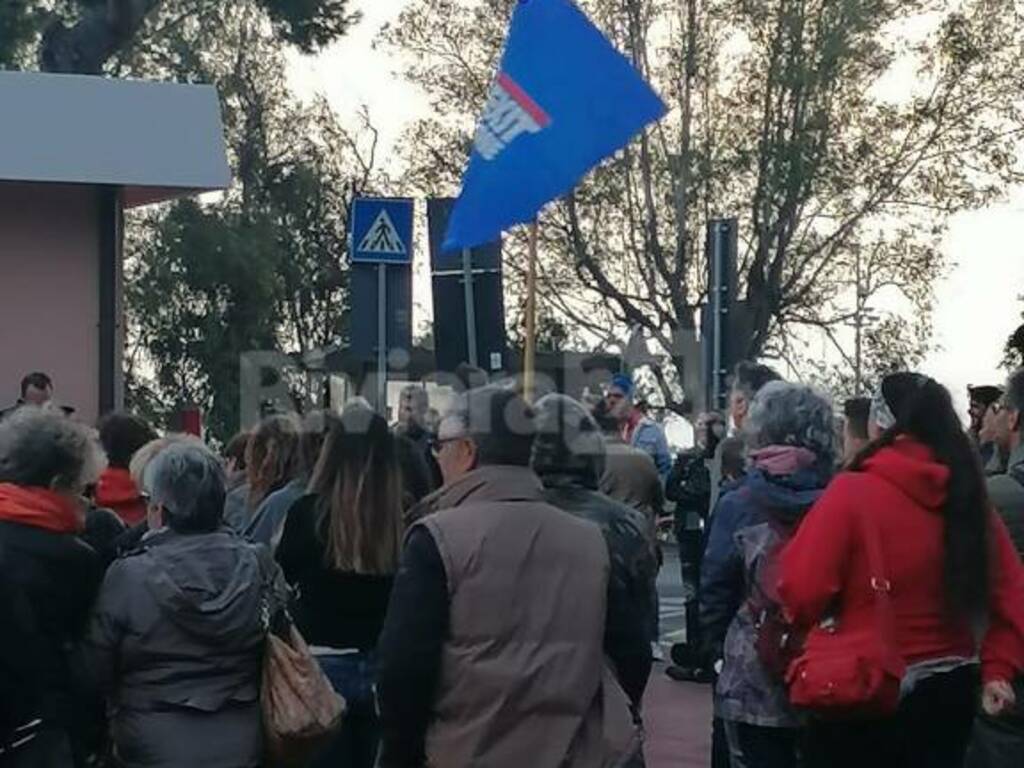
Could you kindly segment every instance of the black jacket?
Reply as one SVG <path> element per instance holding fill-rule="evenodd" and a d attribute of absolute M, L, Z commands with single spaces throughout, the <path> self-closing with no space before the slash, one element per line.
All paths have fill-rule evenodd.
<path fill-rule="evenodd" d="M 666 498 L 677 503 L 676 513 L 677 517 L 695 511 L 704 521 L 708 518 L 712 487 L 711 476 L 707 461 L 708 457 L 702 449 L 682 453 L 678 456 L 666 481 Z"/>
<path fill-rule="evenodd" d="M 422 466 L 427 472 L 427 480 L 430 484 L 427 493 L 420 494 L 416 501 L 418 501 L 430 492 L 439 488 L 443 485 L 443 478 L 438 464 L 433 452 L 434 435 L 429 431 L 417 425 L 409 427 L 399 427 L 395 429 L 395 435 L 400 438 L 400 442 L 406 442 L 411 445 L 422 459 Z"/>
<path fill-rule="evenodd" d="M 407 511 L 417 504 L 441 485 L 440 470 L 429 446 L 401 434 L 396 434 L 396 448 L 402 470 L 403 486 L 403 510 Z"/>
<path fill-rule="evenodd" d="M 653 600 L 653 590 L 657 575 L 657 561 L 645 534 L 645 520 L 641 513 L 585 486 L 580 478 L 569 475 L 541 475 L 545 487 L 544 498 L 550 505 L 595 524 L 602 530 L 608 550 L 611 569 L 609 580 L 605 645 L 614 664 L 620 684 L 635 707 L 640 705 L 651 669 L 650 639 L 648 631 L 656 606 Z"/>
<path fill-rule="evenodd" d="M 370 575 L 336 570 L 326 564 L 326 548 L 320 527 L 320 513 L 317 495 L 309 494 L 298 500 L 289 511 L 275 556 L 282 569 L 287 582 L 296 588 L 296 598 L 291 608 L 294 621 L 308 643 L 332 648 L 371 651 L 375 648 L 384 620 L 394 580 L 394 575 Z"/>
<path fill-rule="evenodd" d="M 32 628 L 34 624 L 30 605 L 23 595 L 6 577 L 0 550 L 0 627 L 4 627 L 0 634 L 0 750 L 6 744 L 15 740 L 14 730 L 36 719 L 41 709 L 40 693 L 37 682 L 38 662 L 26 665 L 26 656 L 34 647 Z"/>
<path fill-rule="evenodd" d="M 5 701 L 8 720 L 24 720 L 39 717 L 60 727 L 70 727 L 74 724 L 73 701 L 76 694 L 69 648 L 81 639 L 101 578 L 101 564 L 94 551 L 74 534 L 54 532 L 12 522 L 0 521 L 0 580 L 4 595 L 0 609 L 6 614 L 0 620 L 3 626 L 6 675 L 22 682 L 31 681 L 34 691 L 17 691 L 12 701 Z"/>
<path fill-rule="evenodd" d="M 112 510 L 92 504 L 87 511 L 84 531 L 81 537 L 96 553 L 104 571 L 122 552 L 119 548 L 129 529 L 121 519 Z"/>

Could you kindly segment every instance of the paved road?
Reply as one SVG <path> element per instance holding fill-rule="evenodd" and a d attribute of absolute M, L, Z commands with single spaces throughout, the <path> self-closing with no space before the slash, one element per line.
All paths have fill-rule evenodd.
<path fill-rule="evenodd" d="M 656 664 L 646 692 L 644 707 L 645 735 L 645 761 L 647 768 L 710 768 L 712 707 L 710 686 L 672 681 L 664 675 L 664 665 Z"/>
<path fill-rule="evenodd" d="M 660 639 L 666 653 L 671 645 L 685 640 L 684 587 L 681 576 L 677 548 L 673 545 L 667 545 L 663 547 L 664 563 L 659 573 L 658 584 L 659 601 Z"/>
<path fill-rule="evenodd" d="M 644 716 L 646 730 L 645 755 L 647 768 L 708 768 L 710 764 L 712 706 L 710 686 L 675 682 L 665 675 L 665 664 L 655 664 L 645 697 Z M 673 643 L 685 640 L 684 591 L 676 546 L 665 546 L 664 551 L 664 564 L 659 574 L 658 587 L 660 606 L 660 640 L 666 654 Z"/>

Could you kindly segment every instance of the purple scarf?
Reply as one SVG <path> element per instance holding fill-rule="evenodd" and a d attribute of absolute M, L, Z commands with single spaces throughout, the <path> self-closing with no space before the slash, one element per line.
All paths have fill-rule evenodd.
<path fill-rule="evenodd" d="M 778 476 L 792 475 L 801 470 L 814 466 L 818 460 L 817 455 L 809 449 L 791 446 L 779 445 L 775 446 L 769 446 L 750 453 L 750 458 L 754 466 L 769 475 Z"/>

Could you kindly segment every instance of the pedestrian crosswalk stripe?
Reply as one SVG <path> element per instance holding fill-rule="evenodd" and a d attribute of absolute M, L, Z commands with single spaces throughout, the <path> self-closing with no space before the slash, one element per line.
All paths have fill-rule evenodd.
<path fill-rule="evenodd" d="M 396 255 L 407 255 L 407 249 L 387 211 L 382 209 L 372 225 L 358 246 L 358 251 L 362 253 L 372 253 Z"/>

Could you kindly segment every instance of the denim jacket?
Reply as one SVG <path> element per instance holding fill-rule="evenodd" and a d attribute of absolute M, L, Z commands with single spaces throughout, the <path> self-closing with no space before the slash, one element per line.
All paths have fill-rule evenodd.
<path fill-rule="evenodd" d="M 663 482 L 671 470 L 672 462 L 665 433 L 661 426 L 650 420 L 644 419 L 637 424 L 632 435 L 631 444 L 649 454 L 653 458 L 659 474 Z"/>

